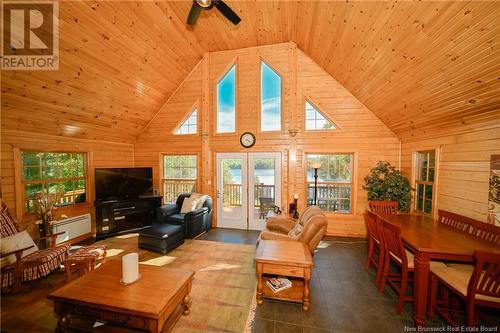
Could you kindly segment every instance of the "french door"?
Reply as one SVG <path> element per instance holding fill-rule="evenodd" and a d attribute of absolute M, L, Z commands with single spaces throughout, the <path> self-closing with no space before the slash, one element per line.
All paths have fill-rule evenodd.
<path fill-rule="evenodd" d="M 230 228 L 260 230 L 264 229 L 267 215 L 275 205 L 279 206 L 281 201 L 281 153 L 218 153 L 217 158 L 217 223 L 218 227 Z"/>

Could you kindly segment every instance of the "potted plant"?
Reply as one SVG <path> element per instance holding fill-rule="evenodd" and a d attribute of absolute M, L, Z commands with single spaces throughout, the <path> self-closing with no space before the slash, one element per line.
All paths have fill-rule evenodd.
<path fill-rule="evenodd" d="M 411 200 L 411 187 L 408 178 L 401 174 L 401 172 L 387 162 L 385 161 L 379 161 L 375 167 L 371 169 L 371 173 L 364 178 L 365 184 L 362 188 L 368 192 L 368 201 L 396 201 L 399 203 L 398 210 L 402 212 L 407 212 L 410 210 Z"/>

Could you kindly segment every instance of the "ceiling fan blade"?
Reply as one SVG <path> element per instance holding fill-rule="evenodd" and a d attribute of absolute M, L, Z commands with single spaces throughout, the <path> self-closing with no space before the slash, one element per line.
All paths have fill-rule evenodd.
<path fill-rule="evenodd" d="M 196 21 L 197 21 L 201 11 L 202 10 L 198 4 L 194 1 L 193 2 L 193 3 L 187 19 L 187 24 L 190 25 L 195 25 Z"/>
<path fill-rule="evenodd" d="M 237 25 L 241 20 L 241 18 L 228 6 L 222 1 L 219 1 L 215 3 L 215 7 L 228 19 L 234 24 Z"/>

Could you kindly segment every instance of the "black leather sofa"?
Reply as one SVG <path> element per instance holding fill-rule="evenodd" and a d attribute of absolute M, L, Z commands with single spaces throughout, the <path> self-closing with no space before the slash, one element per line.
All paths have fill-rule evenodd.
<path fill-rule="evenodd" d="M 213 213 L 211 196 L 207 198 L 202 208 L 193 211 L 185 214 L 180 213 L 184 200 L 192 194 L 188 193 L 185 193 L 178 196 L 175 204 L 168 204 L 158 208 L 157 211 L 157 224 L 168 224 L 179 225 L 183 227 L 185 238 L 194 238 L 204 231 L 207 231 L 211 228 Z"/>

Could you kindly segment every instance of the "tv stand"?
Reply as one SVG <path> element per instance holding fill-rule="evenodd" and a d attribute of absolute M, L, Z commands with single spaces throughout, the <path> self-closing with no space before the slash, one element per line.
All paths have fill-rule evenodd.
<path fill-rule="evenodd" d="M 156 208 L 161 207 L 161 196 L 145 196 L 140 198 L 100 202 L 95 201 L 96 215 L 96 239 L 102 239 L 124 233 L 137 231 L 152 224 L 156 217 Z"/>

